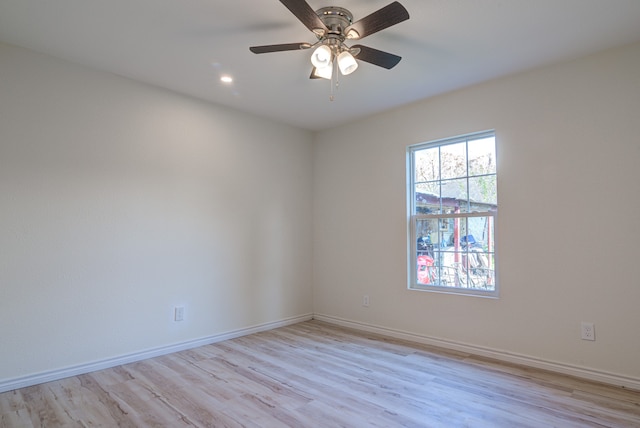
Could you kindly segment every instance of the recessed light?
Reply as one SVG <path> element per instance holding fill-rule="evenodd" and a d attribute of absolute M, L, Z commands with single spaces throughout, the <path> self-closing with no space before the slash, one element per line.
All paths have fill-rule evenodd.
<path fill-rule="evenodd" d="M 233 78 L 231 76 L 225 75 L 220 78 L 221 82 L 226 83 L 231 83 L 233 82 Z"/>

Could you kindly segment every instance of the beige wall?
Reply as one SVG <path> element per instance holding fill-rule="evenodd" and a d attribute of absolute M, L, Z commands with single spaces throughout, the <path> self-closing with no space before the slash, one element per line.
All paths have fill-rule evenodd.
<path fill-rule="evenodd" d="M 640 43 L 585 58 L 474 86 L 318 134 L 314 146 L 314 311 L 318 315 L 476 347 L 579 368 L 640 380 L 640 286 L 639 261 L 640 223 L 636 219 L 640 210 Z M 496 129 L 498 149 L 498 180 L 499 216 L 497 221 L 500 295 L 499 300 L 407 290 L 406 207 L 406 145 L 489 129 Z M 595 322 L 596 342 L 580 340 L 580 321 Z M 361 306 L 364 294 L 370 295 L 370 308 Z"/>
<path fill-rule="evenodd" d="M 0 381 L 111 358 L 311 313 L 311 193 L 312 137 L 310 133 L 51 58 L 0 43 Z M 175 305 L 185 306 L 187 320 L 177 323 L 172 320 Z"/>

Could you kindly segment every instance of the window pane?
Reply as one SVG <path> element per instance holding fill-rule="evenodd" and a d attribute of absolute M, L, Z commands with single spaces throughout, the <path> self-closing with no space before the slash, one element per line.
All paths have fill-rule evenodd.
<path fill-rule="evenodd" d="M 468 145 L 469 167 L 469 175 L 471 176 L 475 175 L 492 174 L 496 173 L 495 137 L 481 139 L 470 141 Z"/>
<path fill-rule="evenodd" d="M 427 254 L 422 254 L 417 256 L 416 262 L 417 266 L 416 279 L 419 284 L 427 285 L 428 284 L 435 284 L 437 281 L 437 273 L 433 258 Z"/>
<path fill-rule="evenodd" d="M 493 253 L 483 252 L 478 249 L 473 249 L 467 253 L 463 259 L 463 268 L 468 274 L 469 287 L 472 288 L 493 289 L 495 284 L 494 280 Z"/>
<path fill-rule="evenodd" d="M 415 189 L 415 213 L 420 214 L 439 213 L 440 209 L 440 195 L 439 197 L 440 187 L 439 183 L 432 183 L 424 183 L 416 184 Z"/>
<path fill-rule="evenodd" d="M 438 268 L 437 272 L 441 275 L 438 279 L 439 285 L 451 287 L 460 287 L 460 279 L 456 267 L 459 263 L 456 258 L 460 259 L 460 254 L 449 250 L 453 248 L 452 246 L 437 253 L 436 264 Z"/>
<path fill-rule="evenodd" d="M 433 242 L 438 239 L 438 219 L 416 220 L 416 234 L 417 238 L 416 247 L 416 279 L 419 284 L 433 284 L 437 277 L 434 265 L 434 247 L 438 244 Z"/>
<path fill-rule="evenodd" d="M 460 212 L 468 212 L 468 198 L 467 182 L 466 178 L 442 181 L 442 206 L 450 208 L 449 212 L 455 212 L 456 208 L 458 208 Z"/>
<path fill-rule="evenodd" d="M 416 221 L 416 228 L 417 244 L 416 251 L 418 255 L 427 254 L 431 254 L 432 256 L 434 244 L 437 244 L 439 235 L 438 234 L 438 219 L 428 219 L 426 220 L 420 220 Z"/>
<path fill-rule="evenodd" d="M 462 143 L 452 144 L 441 147 L 441 179 L 464 177 L 467 175 L 466 143 Z"/>
<path fill-rule="evenodd" d="M 439 180 L 440 178 L 439 151 L 439 147 L 417 151 L 416 151 L 414 156 L 415 174 L 415 179 L 416 183 L 421 182 Z"/>
<path fill-rule="evenodd" d="M 494 242 L 494 238 L 493 217 L 474 217 L 468 219 L 467 224 L 468 233 L 462 234 L 461 243 L 466 244 L 470 244 L 470 248 L 477 249 L 481 251 L 493 252 Z"/>
<path fill-rule="evenodd" d="M 489 175 L 487 176 L 482 176 L 469 178 L 469 194 L 473 211 L 494 211 L 497 207 L 497 184 L 495 175 Z"/>

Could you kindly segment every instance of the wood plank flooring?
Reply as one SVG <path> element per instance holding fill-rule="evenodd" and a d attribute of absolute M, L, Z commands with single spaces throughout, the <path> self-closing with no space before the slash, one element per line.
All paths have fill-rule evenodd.
<path fill-rule="evenodd" d="M 340 328 L 315 320 L 152 359 L 0 394 L 0 427 L 640 427 L 640 393 L 542 371 Z"/>

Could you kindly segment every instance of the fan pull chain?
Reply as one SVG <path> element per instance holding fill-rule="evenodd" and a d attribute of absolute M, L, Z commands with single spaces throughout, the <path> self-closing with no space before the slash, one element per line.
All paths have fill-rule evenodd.
<path fill-rule="evenodd" d="M 330 85 L 331 83 L 331 88 L 329 100 L 333 101 L 335 100 L 334 89 L 335 87 L 335 91 L 337 91 L 339 86 L 339 77 L 337 61 L 334 61 L 332 65 L 333 68 L 331 80 Z"/>

